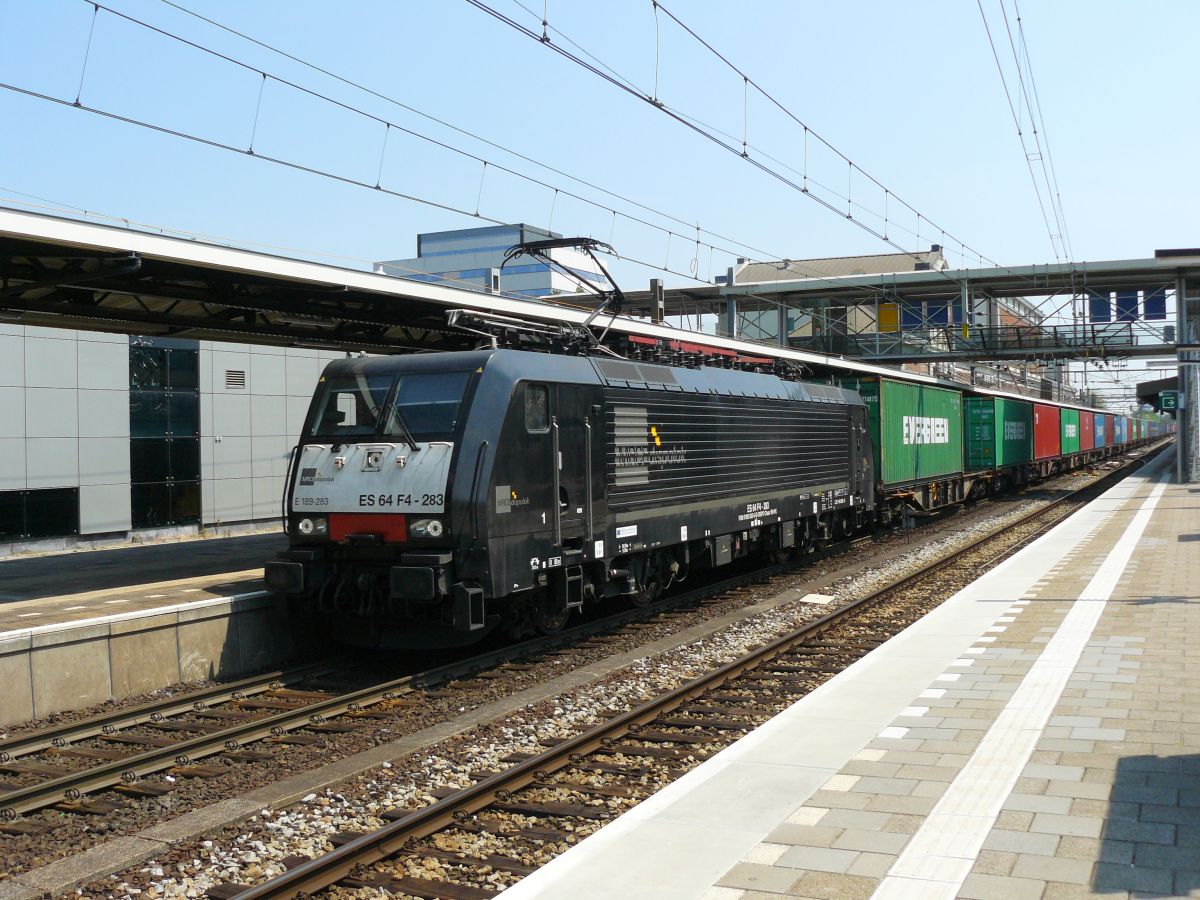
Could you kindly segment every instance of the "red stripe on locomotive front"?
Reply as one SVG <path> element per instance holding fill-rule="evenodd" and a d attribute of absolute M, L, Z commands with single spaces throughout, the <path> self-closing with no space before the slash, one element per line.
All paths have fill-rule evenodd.
<path fill-rule="evenodd" d="M 332 541 L 342 541 L 351 535 L 366 534 L 375 535 L 388 542 L 402 542 L 408 540 L 406 515 L 385 513 L 339 514 L 329 515 L 329 534 Z"/>

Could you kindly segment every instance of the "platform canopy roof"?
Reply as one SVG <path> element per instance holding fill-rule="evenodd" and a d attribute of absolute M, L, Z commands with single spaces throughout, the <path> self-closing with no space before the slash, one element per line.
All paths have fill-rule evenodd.
<path fill-rule="evenodd" d="M 7 323 L 148 335 L 394 353 L 468 349 L 479 345 L 477 335 L 447 327 L 446 312 L 460 309 L 545 323 L 583 324 L 595 305 L 577 295 L 550 302 L 433 284 L 196 240 L 0 207 L 0 329 Z M 613 337 L 635 336 L 700 344 L 749 356 L 783 358 L 799 364 L 815 377 L 876 374 L 934 383 L 938 380 L 899 371 L 898 367 L 682 329 L 649 321 L 648 292 L 632 296 L 624 314 L 596 320 Z M 1028 292 L 1031 278 L 1051 291 L 1082 280 L 1114 286 L 1166 282 L 1183 273 L 1200 277 L 1200 253 L 1191 256 L 1072 266 L 1034 266 L 1016 270 L 962 270 L 953 274 L 1000 291 Z M 869 277 L 916 293 L 948 291 L 945 273 L 920 271 Z M 770 290 L 828 294 L 831 290 L 860 291 L 863 276 L 771 283 Z M 668 296 L 718 299 L 730 293 L 752 297 L 749 285 L 670 289 Z"/>
<path fill-rule="evenodd" d="M 478 336 L 447 327 L 446 312 L 457 308 L 539 322 L 583 324 L 596 305 L 575 295 L 551 302 L 458 288 L 137 230 L 0 208 L 0 327 L 7 323 L 134 334 L 389 353 L 469 349 L 478 345 Z M 681 330 L 635 317 L 602 315 L 596 322 L 613 336 L 634 335 L 700 343 L 745 354 L 788 358 L 821 376 L 835 373 L 898 374 L 895 368 Z"/>

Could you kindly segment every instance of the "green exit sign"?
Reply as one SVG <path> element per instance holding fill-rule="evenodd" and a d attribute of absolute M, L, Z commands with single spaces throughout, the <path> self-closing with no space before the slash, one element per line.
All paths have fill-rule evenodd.
<path fill-rule="evenodd" d="M 1161 409 L 1166 410 L 1176 410 L 1178 407 L 1178 391 L 1163 391 L 1160 395 L 1160 401 Z"/>

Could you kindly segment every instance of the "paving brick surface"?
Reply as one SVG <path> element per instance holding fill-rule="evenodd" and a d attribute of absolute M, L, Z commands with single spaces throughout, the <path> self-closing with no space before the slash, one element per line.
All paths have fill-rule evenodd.
<path fill-rule="evenodd" d="M 1024 767 L 1020 769 L 957 894 L 972 899 L 1200 896 L 1200 538 L 1200 498 L 1184 485 L 1167 488 L 1095 626 Z M 891 872 L 942 797 L 960 775 L 1066 618 L 1119 539 L 1151 488 L 1149 483 L 1060 560 L 1019 604 L 997 610 L 997 623 L 905 708 L 887 731 L 867 747 L 767 838 L 771 846 L 788 846 L 768 868 L 744 861 L 719 884 L 800 897 L 870 897 Z"/>

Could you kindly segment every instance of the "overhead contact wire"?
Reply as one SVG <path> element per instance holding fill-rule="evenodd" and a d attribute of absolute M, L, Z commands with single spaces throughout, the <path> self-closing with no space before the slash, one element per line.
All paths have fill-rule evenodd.
<path fill-rule="evenodd" d="M 160 0 L 166 5 L 226 32 L 324 75 L 458 133 L 589 188 L 650 213 L 688 228 L 694 227 L 688 221 L 573 175 L 554 166 L 528 156 L 440 118 L 429 114 L 337 73 L 194 11 L 172 0 Z M 627 213 L 619 211 L 590 199 L 507 168 L 500 165 L 382 119 L 316 92 L 308 91 L 311 95 L 340 105 L 344 108 L 382 122 L 389 131 L 393 127 L 413 136 L 481 163 L 487 162 L 493 166 L 524 180 L 555 192 L 555 203 L 559 192 L 599 209 L 612 213 L 614 217 L 619 216 L 665 233 L 668 229 Z M 160 28 L 142 22 L 133 17 L 125 15 L 126 20 L 151 28 L 164 36 L 179 40 L 198 49 L 204 50 L 242 67 L 273 78 L 283 84 L 307 91 L 309 90 L 265 72 L 256 67 L 203 47 Z M 707 228 L 702 228 L 703 233 L 719 241 L 724 241 L 760 256 L 765 260 L 782 259 L 781 255 L 755 246 Z M 847 284 L 846 280 L 835 281 L 816 270 L 789 262 L 784 268 L 805 278 L 836 284 Z M 590 57 L 596 59 L 557 28 L 548 25 L 543 14 L 543 32 L 549 29 Z M 629 85 L 634 92 L 638 90 L 631 81 L 597 60 L 597 64 L 609 71 L 617 81 Z M 728 248 L 719 246 L 710 241 L 703 244 L 710 248 L 710 255 L 717 250 L 732 257 L 743 255 Z M 862 283 L 863 288 L 886 295 L 887 291 L 876 285 Z M 787 168 L 786 164 L 750 146 L 768 159 Z M 536 14 L 518 0 L 512 2 L 531 15 Z M 837 195 L 820 182 L 812 181 L 819 187 Z M 540 36 L 539 41 L 553 46 L 553 41 L 542 41 Z M 854 204 L 869 212 L 861 204 Z M 677 274 L 683 274 L 670 270 L 662 270 Z M 655 266 L 642 263 L 651 269 Z M 380 173 L 383 167 L 381 155 Z"/>

